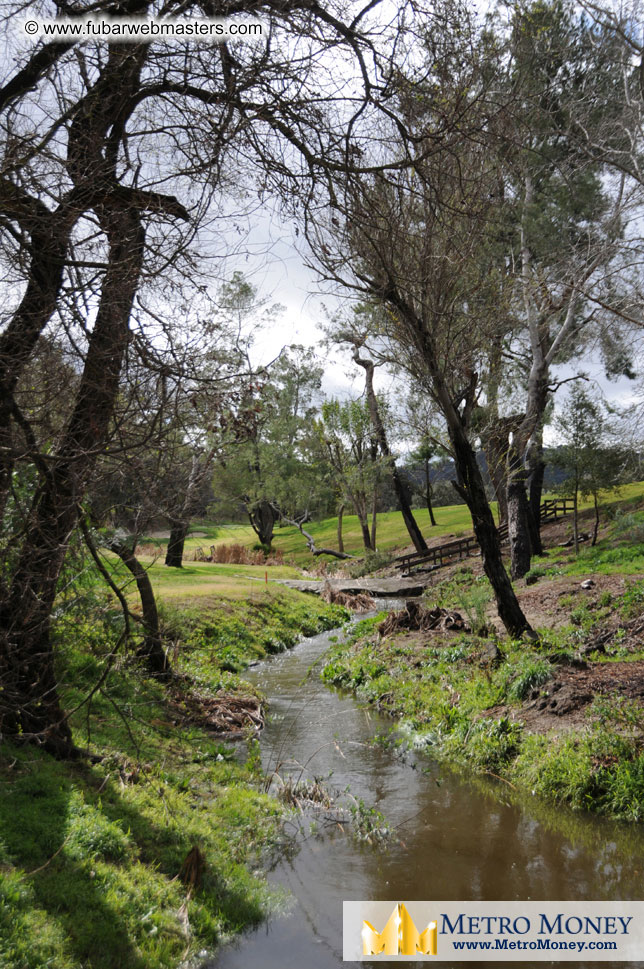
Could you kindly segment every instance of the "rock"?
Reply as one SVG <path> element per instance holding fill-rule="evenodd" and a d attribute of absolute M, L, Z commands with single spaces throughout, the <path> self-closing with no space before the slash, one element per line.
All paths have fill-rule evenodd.
<path fill-rule="evenodd" d="M 392 577 L 347 579 L 338 580 L 329 578 L 326 582 L 318 581 L 286 580 L 275 580 L 279 583 L 299 591 L 321 594 L 326 585 L 337 592 L 342 592 L 353 595 L 364 593 L 375 597 L 396 598 L 401 597 L 405 598 L 421 596 L 429 582 L 421 579 L 409 580 Z"/>
<path fill-rule="evenodd" d="M 481 656 L 482 660 L 490 665 L 497 666 L 503 661 L 503 654 L 499 649 L 497 643 L 490 641 L 483 644 Z"/>
<path fill-rule="evenodd" d="M 522 638 L 524 641 L 527 640 L 530 642 L 535 644 L 540 642 L 540 638 L 538 633 L 532 629 L 526 629 L 522 634 Z"/>

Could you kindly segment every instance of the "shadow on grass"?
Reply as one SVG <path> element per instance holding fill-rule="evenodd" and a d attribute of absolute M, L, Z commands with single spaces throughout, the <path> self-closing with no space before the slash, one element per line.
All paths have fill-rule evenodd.
<path fill-rule="evenodd" d="M 3 771 L 5 779 L 0 794 L 0 825 L 6 854 L 15 866 L 30 874 L 24 881 L 33 905 L 45 911 L 61 930 L 66 940 L 66 948 L 75 963 L 95 969 L 143 969 L 144 964 L 123 928 L 119 913 L 107 901 L 105 892 L 96 879 L 90 862 L 70 858 L 65 849 L 70 815 L 70 804 L 76 785 L 69 769 L 44 754 L 25 755 L 20 751 L 12 773 Z"/>
<path fill-rule="evenodd" d="M 199 804 L 165 806 L 161 786 L 155 791 L 153 778 L 149 778 L 144 789 L 135 793 L 145 801 L 139 806 L 124 792 L 117 774 L 105 782 L 104 773 L 86 764 L 63 764 L 39 752 L 4 749 L 9 756 L 0 761 L 4 781 L 0 790 L 0 835 L 4 862 L 31 874 L 22 878 L 21 914 L 39 914 L 66 941 L 58 946 L 60 959 L 49 961 L 51 952 L 47 950 L 43 964 L 94 969 L 147 969 L 151 966 L 176 965 L 187 944 L 176 915 L 186 891 L 176 878 L 187 854 L 205 830 L 197 818 Z M 203 845 L 207 864 L 202 884 L 190 904 L 190 917 L 196 935 L 213 945 L 222 923 L 230 932 L 262 921 L 266 913 L 258 893 L 249 890 L 248 878 L 228 846 L 212 840 Z M 15 916 L 1 931 L 8 937 L 1 952 L 36 951 L 17 936 L 27 925 Z M 115 854 L 101 834 L 117 834 Z M 8 959 L 10 967 L 36 964 L 23 959 Z M 91 824 L 97 824 L 97 836 L 92 840 Z"/>

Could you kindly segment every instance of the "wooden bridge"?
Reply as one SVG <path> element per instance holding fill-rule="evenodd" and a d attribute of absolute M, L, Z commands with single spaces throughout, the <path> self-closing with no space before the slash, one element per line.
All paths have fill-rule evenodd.
<path fill-rule="evenodd" d="M 425 551 L 410 553 L 399 557 L 394 560 L 397 568 L 402 571 L 406 571 L 416 566 L 422 565 L 427 567 L 417 571 L 432 571 L 459 560 L 479 553 L 480 549 L 475 536 L 472 535 L 440 545 L 432 547 Z M 550 499 L 543 502 L 540 509 L 540 519 L 542 524 L 556 520 L 572 512 L 574 505 L 573 499 Z M 508 540 L 508 525 L 505 523 L 498 527 L 501 544 L 505 544 Z"/>

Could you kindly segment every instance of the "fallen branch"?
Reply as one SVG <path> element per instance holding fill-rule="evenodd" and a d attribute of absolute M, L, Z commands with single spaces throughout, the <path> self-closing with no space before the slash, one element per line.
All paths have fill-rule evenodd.
<path fill-rule="evenodd" d="M 321 555 L 329 555 L 339 559 L 343 559 L 356 558 L 348 553 L 328 548 L 317 548 L 313 536 L 303 528 L 303 522 L 309 521 L 309 515 L 307 511 L 300 519 L 291 519 L 279 512 L 281 520 L 297 528 L 306 540 L 307 546 L 315 558 Z"/>
<path fill-rule="evenodd" d="M 448 631 L 469 631 L 469 627 L 458 612 L 450 612 L 440 607 L 429 610 L 412 600 L 407 602 L 402 610 L 390 612 L 385 620 L 379 624 L 377 628 L 381 637 L 401 630 L 420 631 L 431 630 L 439 628 Z"/>
<path fill-rule="evenodd" d="M 327 581 L 324 585 L 321 594 L 321 598 L 328 603 L 343 606 L 357 612 L 366 612 L 376 608 L 376 604 L 373 598 L 366 593 L 359 593 L 355 594 L 333 589 Z"/>

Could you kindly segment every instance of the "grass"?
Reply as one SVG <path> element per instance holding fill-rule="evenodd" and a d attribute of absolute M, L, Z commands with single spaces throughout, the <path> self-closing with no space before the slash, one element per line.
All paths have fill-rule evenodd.
<path fill-rule="evenodd" d="M 608 508 L 611 519 L 606 535 L 594 546 L 582 544 L 577 556 L 570 550 L 553 550 L 547 557 L 535 557 L 530 572 L 537 578 L 562 575 L 583 576 L 595 573 L 604 574 L 637 574 L 644 571 L 644 510 L 636 510 L 642 502 L 644 495 L 635 493 L 628 500 L 612 503 Z M 582 522 L 581 531 L 586 527 L 587 522 Z M 553 562 L 553 556 L 557 556 L 557 560 Z"/>
<path fill-rule="evenodd" d="M 55 630 L 59 674 L 65 710 L 79 709 L 71 718 L 75 741 L 101 757 L 99 762 L 62 763 L 34 748 L 4 744 L 0 750 L 0 958 L 2 969 L 173 969 L 203 950 L 212 952 L 221 941 L 264 918 L 285 900 L 263 877 L 265 866 L 283 847 L 283 805 L 264 794 L 256 740 L 249 739 L 232 747 L 184 716 L 183 698 L 195 692 L 211 696 L 218 690 L 252 692 L 238 674 L 251 660 L 293 645 L 299 636 L 341 623 L 345 611 L 279 586 L 258 584 L 251 600 L 241 598 L 235 576 L 222 569 L 190 605 L 186 605 L 191 579 L 172 577 L 161 604 L 162 619 L 180 677 L 172 691 L 142 675 L 133 655 L 121 655 L 109 665 L 122 625 L 114 604 L 88 582 L 89 595 L 59 617 Z M 186 857 L 197 847 L 205 862 L 204 873 L 191 892 L 180 876 Z"/>
<path fill-rule="evenodd" d="M 562 721 L 561 729 L 541 734 L 530 733 L 510 715 L 528 698 L 537 697 L 556 669 L 556 664 L 573 657 L 579 645 L 579 632 L 574 625 L 557 633 L 545 632 L 541 646 L 504 640 L 494 661 L 490 657 L 490 640 L 470 633 L 450 636 L 395 634 L 381 637 L 376 632 L 382 616 L 360 622 L 346 641 L 333 646 L 321 675 L 326 682 L 345 688 L 394 716 L 417 747 L 424 747 L 432 756 L 472 770 L 502 778 L 518 790 L 538 795 L 552 803 L 594 812 L 619 820 L 644 821 L 644 707 L 618 696 L 596 698 L 582 725 L 570 728 Z M 611 601 L 610 608 L 626 619 L 644 611 L 644 583 L 633 583 Z M 458 607 L 461 585 L 457 574 L 438 587 L 439 600 Z M 637 652 L 623 658 L 641 658 Z"/>
<path fill-rule="evenodd" d="M 146 562 L 149 576 L 156 594 L 163 599 L 182 600 L 192 600 L 203 596 L 252 601 L 268 590 L 269 594 L 276 594 L 285 587 L 275 584 L 275 579 L 301 578 L 298 569 L 287 566 L 273 566 L 267 569 L 261 566 L 232 565 L 203 563 L 187 563 L 182 569 L 169 569 L 160 561 L 153 563 Z"/>
<path fill-rule="evenodd" d="M 427 539 L 433 541 L 443 536 L 465 534 L 472 531 L 471 518 L 465 504 L 438 508 L 435 513 L 439 524 L 434 529 L 430 525 L 427 509 L 414 510 L 414 515 Z M 206 522 L 196 522 L 190 531 L 206 532 L 205 537 L 187 537 L 185 549 L 207 548 L 211 545 L 238 543 L 250 547 L 257 543 L 257 536 L 249 525 L 216 525 Z M 378 548 L 382 551 L 409 544 L 410 540 L 399 511 L 378 514 L 377 539 Z M 296 563 L 313 562 L 304 539 L 295 527 L 286 526 L 275 530 L 273 547 L 280 550 L 288 562 L 292 558 Z M 337 517 L 332 517 L 307 524 L 306 529 L 320 546 L 337 547 Z M 363 554 L 362 535 L 357 516 L 345 515 L 343 519 L 343 535 L 346 551 L 356 555 Z M 144 542 L 156 541 L 162 549 L 167 543 L 167 539 L 152 539 L 144 538 Z"/>
<path fill-rule="evenodd" d="M 438 507 L 434 512 L 438 523 L 435 528 L 430 525 L 428 511 L 423 508 L 414 510 L 414 515 L 426 539 L 432 543 L 454 536 L 458 537 L 472 532 L 471 516 L 465 504 Z M 187 551 L 200 547 L 206 550 L 212 545 L 238 543 L 250 547 L 257 543 L 257 537 L 249 524 L 214 524 L 205 520 L 193 523 L 186 545 Z M 377 539 L 378 550 L 383 551 L 409 546 L 410 542 L 400 511 L 378 514 Z M 313 560 L 299 531 L 291 526 L 275 529 L 273 546 L 282 552 L 286 561 L 292 560 L 296 564 L 310 564 Z M 608 494 L 603 510 L 631 504 L 634 508 L 644 500 L 644 481 L 624 485 L 617 496 Z M 337 547 L 337 517 L 331 517 L 318 522 L 311 522 L 306 527 L 320 546 Z M 364 553 L 360 527 L 356 515 L 345 515 L 343 521 L 343 534 L 346 550 L 356 556 Z M 145 538 L 145 542 L 157 542 L 161 551 L 167 544 L 167 539 Z M 592 508 L 592 501 L 580 502 L 580 510 Z M 496 501 L 490 504 L 496 516 Z M 204 533 L 194 537 L 194 532 Z M 544 500 L 553 495 L 544 495 Z"/>

